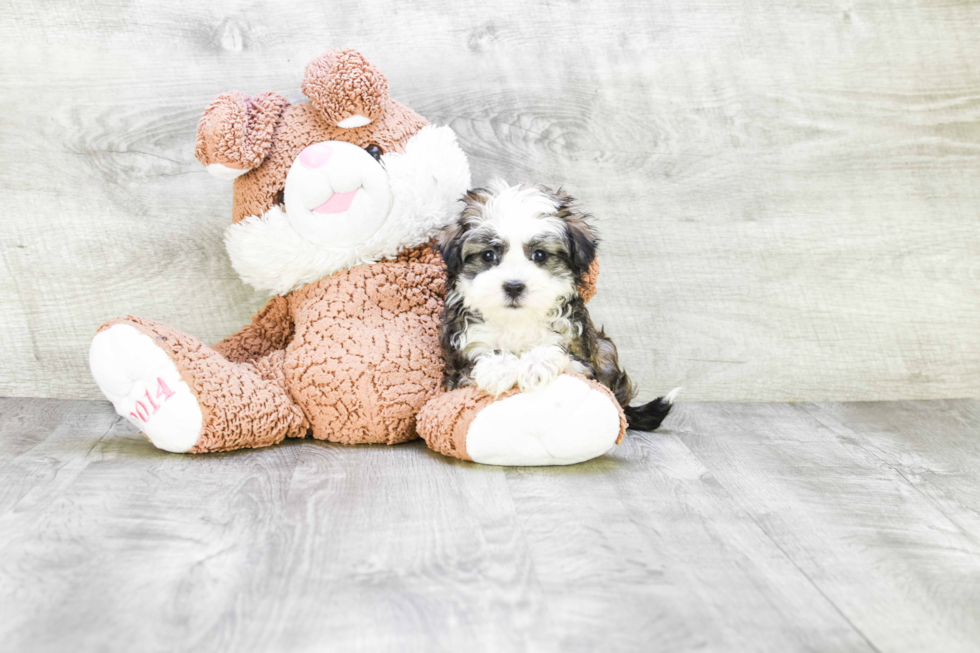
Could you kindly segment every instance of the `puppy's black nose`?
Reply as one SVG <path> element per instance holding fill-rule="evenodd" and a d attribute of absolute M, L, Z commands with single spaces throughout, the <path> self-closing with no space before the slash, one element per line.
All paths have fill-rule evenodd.
<path fill-rule="evenodd" d="M 517 281 L 508 281 L 503 284 L 503 288 L 506 295 L 512 299 L 516 299 L 525 291 L 526 287 L 524 283 Z"/>

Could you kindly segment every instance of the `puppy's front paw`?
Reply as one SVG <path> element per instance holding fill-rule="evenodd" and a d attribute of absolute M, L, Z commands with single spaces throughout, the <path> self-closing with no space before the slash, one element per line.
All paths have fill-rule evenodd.
<path fill-rule="evenodd" d="M 495 397 L 512 388 L 517 382 L 520 359 L 512 353 L 504 352 L 505 353 L 486 354 L 480 357 L 475 364 L 472 373 L 476 386 Z"/>
<path fill-rule="evenodd" d="M 517 382 L 522 391 L 535 390 L 548 384 L 567 369 L 571 361 L 568 355 L 560 346 L 545 346 L 533 349 L 521 356 Z"/>

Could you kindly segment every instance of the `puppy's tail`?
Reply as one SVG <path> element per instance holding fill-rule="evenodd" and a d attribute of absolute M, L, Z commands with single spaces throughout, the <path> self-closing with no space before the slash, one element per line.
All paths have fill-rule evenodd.
<path fill-rule="evenodd" d="M 652 431 L 658 428 L 671 410 L 674 400 L 683 389 L 682 386 L 674 389 L 666 395 L 639 406 L 625 406 L 623 409 L 627 419 L 627 424 L 630 429 L 642 431 Z"/>

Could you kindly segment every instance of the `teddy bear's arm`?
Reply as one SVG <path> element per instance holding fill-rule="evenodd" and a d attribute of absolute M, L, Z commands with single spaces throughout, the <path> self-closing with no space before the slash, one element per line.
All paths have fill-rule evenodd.
<path fill-rule="evenodd" d="M 213 346 L 214 350 L 231 362 L 248 362 L 267 355 L 271 352 L 284 349 L 293 335 L 293 325 L 288 298 L 278 295 L 270 300 L 252 319 L 251 323 Z"/>

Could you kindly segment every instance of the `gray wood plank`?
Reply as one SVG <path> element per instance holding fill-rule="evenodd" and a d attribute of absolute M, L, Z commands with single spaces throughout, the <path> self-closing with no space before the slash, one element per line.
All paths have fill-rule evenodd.
<path fill-rule="evenodd" d="M 311 650 L 486 651 L 650 650 L 855 651 L 978 650 L 978 534 L 975 471 L 979 401 L 788 405 L 684 404 L 658 434 L 635 434 L 607 456 L 572 468 L 503 469 L 447 460 L 416 443 L 394 447 L 347 447 L 300 440 L 261 450 L 203 456 L 178 456 L 155 450 L 123 420 L 116 419 L 107 403 L 6 398 L 0 402 L 0 636 L 4 651 L 184 650 L 243 651 Z"/>
<path fill-rule="evenodd" d="M 4 478 L 32 482 L 31 490 L 0 516 L 0 638 L 6 650 L 167 650 L 196 648 L 195 642 L 222 635 L 242 609 L 262 595 L 252 585 L 272 559 L 265 554 L 266 537 L 279 522 L 297 447 L 288 445 L 255 452 L 203 457 L 171 456 L 154 448 L 124 420 L 117 420 L 107 402 L 92 403 L 90 428 L 56 429 L 42 444 L 22 455 L 5 470 Z M 115 427 L 106 435 L 98 418 L 109 418 Z M 36 467 L 51 471 L 45 475 L 32 473 Z"/>
<path fill-rule="evenodd" d="M 787 651 L 868 651 L 875 650 L 735 501 L 671 430 L 653 434 L 630 433 L 622 446 L 601 459 L 570 469 L 509 469 L 509 484 L 549 605 L 560 651 L 632 650 Z M 682 413 L 698 407 L 681 406 Z"/>
<path fill-rule="evenodd" d="M 399 4 L 373 0 L 354 3 L 219 3 L 92 0 L 73 3 L 6 2 L 0 9 L 0 183 L 11 210 L 0 217 L 0 394 L 97 398 L 84 355 L 95 326 L 108 317 L 131 312 L 171 323 L 212 342 L 246 322 L 264 300 L 238 282 L 222 249 L 221 234 L 230 216 L 230 189 L 206 174 L 192 157 L 195 121 L 218 92 L 277 90 L 298 101 L 303 64 L 329 46 L 357 46 L 388 73 L 393 94 L 437 122 L 451 123 L 471 159 L 476 183 L 496 176 L 566 185 L 597 215 L 604 235 L 603 276 L 592 313 L 616 338 L 628 368 L 650 394 L 685 384 L 689 400 L 895 399 L 976 396 L 980 387 L 979 288 L 980 235 L 980 6 L 975 3 L 755 3 L 727 0 L 706 4 L 583 0 L 570 5 L 507 0 L 492 7 L 470 0 Z"/>
<path fill-rule="evenodd" d="M 818 420 L 835 428 L 843 427 L 859 435 L 862 446 L 904 475 L 911 482 L 924 481 L 946 490 L 967 507 L 980 510 L 980 401 L 967 399 L 923 402 L 910 401 L 879 403 L 807 403 L 799 405 Z"/>
<path fill-rule="evenodd" d="M 965 535 L 980 542 L 980 402 L 973 400 L 947 400 L 939 402 L 906 402 L 839 404 L 803 404 L 803 408 L 817 420 L 838 430 L 845 429 L 850 432 L 849 439 L 899 474 Z"/>
<path fill-rule="evenodd" d="M 420 651 L 471 649 L 481 651 L 649 650 L 651 645 L 671 650 L 873 650 L 861 633 L 682 442 L 678 432 L 633 435 L 609 456 L 569 469 L 501 469 L 448 460 L 415 443 L 396 447 L 347 447 L 300 440 L 261 450 L 203 456 L 179 456 L 156 451 L 104 402 L 4 399 L 2 442 L 34 441 L 33 446 L 2 452 L 4 485 L 27 489 L 8 500 L 0 514 L 0 637 L 6 651 L 104 650 L 139 650 L 290 651 L 334 649 Z M 701 407 L 684 406 L 681 415 Z"/>
<path fill-rule="evenodd" d="M 12 398 L 0 397 L 0 510 L 0 516 L 15 506 L 36 501 L 43 501 L 53 493 L 57 494 L 70 484 L 89 462 L 89 456 L 118 426 L 120 419 L 105 402 L 77 401 L 53 401 L 41 399 Z"/>
<path fill-rule="evenodd" d="M 891 453 L 904 461 L 927 458 L 919 442 L 932 441 L 934 460 L 976 457 L 976 444 L 963 440 L 968 429 L 978 430 L 976 401 L 962 403 L 959 419 L 937 420 L 949 406 L 945 401 L 910 404 L 857 404 L 836 411 L 847 418 L 829 419 L 835 410 L 791 405 L 704 404 L 683 412 L 672 428 L 748 514 L 812 582 L 877 649 L 883 651 L 980 651 L 980 596 L 975 592 L 980 575 L 980 525 L 974 512 L 939 504 L 895 464 L 884 461 L 875 448 L 882 434 L 864 428 L 892 410 L 917 415 L 916 423 L 938 425 L 930 433 L 892 440 Z"/>

